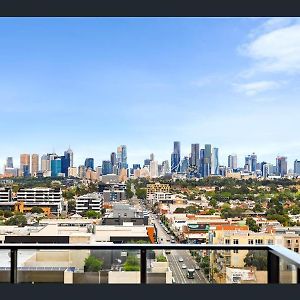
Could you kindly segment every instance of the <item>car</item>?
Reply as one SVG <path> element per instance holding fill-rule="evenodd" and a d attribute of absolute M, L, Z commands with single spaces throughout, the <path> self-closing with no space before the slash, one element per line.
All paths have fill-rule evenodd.
<path fill-rule="evenodd" d="M 183 258 L 181 256 L 178 260 L 179 262 L 183 262 Z"/>
<path fill-rule="evenodd" d="M 175 240 L 171 240 L 171 243 L 175 243 Z"/>
<path fill-rule="evenodd" d="M 167 242 L 170 242 L 170 239 L 166 239 Z"/>
<path fill-rule="evenodd" d="M 184 264 L 182 264 L 182 269 L 186 269 L 188 267 Z"/>
<path fill-rule="evenodd" d="M 195 270 L 200 270 L 200 267 L 199 266 L 195 266 Z"/>

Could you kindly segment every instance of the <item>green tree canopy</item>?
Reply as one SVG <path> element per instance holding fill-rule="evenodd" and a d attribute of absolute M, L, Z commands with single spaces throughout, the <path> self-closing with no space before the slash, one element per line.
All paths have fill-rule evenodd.
<path fill-rule="evenodd" d="M 43 209 L 42 208 L 37 206 L 33 206 L 31 209 L 31 213 L 39 213 L 37 214 L 43 213 Z"/>
<path fill-rule="evenodd" d="M 16 225 L 22 227 L 26 225 L 27 225 L 27 220 L 25 216 L 21 215 L 16 215 L 9 218 L 9 219 L 5 221 L 5 225 Z"/>
<path fill-rule="evenodd" d="M 137 188 L 136 191 L 136 195 L 138 199 L 146 199 L 147 195 L 147 189 L 143 188 Z"/>

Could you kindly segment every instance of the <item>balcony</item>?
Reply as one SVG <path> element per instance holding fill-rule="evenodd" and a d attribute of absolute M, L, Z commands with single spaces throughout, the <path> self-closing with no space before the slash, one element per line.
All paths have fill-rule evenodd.
<path fill-rule="evenodd" d="M 151 284 L 157 283 L 164 284 L 254 283 L 276 284 L 283 283 L 300 283 L 300 255 L 281 246 L 265 245 L 240 245 L 178 244 L 56 244 L 0 244 L 0 283 L 22 284 L 27 283 L 34 284 L 45 283 L 68 284 Z M 242 263 L 244 257 L 249 251 L 254 254 L 257 250 L 265 259 L 265 268 L 261 271 L 250 264 L 245 267 Z M 98 270 L 88 270 L 85 264 L 86 259 L 91 256 L 99 258 L 102 262 L 102 267 Z M 223 255 L 225 250 L 242 250 L 232 256 L 229 266 Z M 193 277 L 189 279 L 188 270 L 194 269 Z"/>

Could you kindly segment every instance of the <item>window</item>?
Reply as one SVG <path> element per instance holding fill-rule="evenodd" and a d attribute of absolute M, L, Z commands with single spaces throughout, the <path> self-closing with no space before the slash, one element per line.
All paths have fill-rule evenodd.
<path fill-rule="evenodd" d="M 291 240 L 287 240 L 287 243 L 290 244 L 291 242 Z"/>
<path fill-rule="evenodd" d="M 239 244 L 239 240 L 237 239 L 233 239 L 233 244 Z"/>
<path fill-rule="evenodd" d="M 239 250 L 235 249 L 234 248 L 233 253 L 238 253 L 238 251 Z"/>
<path fill-rule="evenodd" d="M 273 240 L 269 239 L 268 241 L 268 245 L 273 245 Z"/>
<path fill-rule="evenodd" d="M 225 244 L 230 244 L 230 239 L 225 239 Z"/>
<path fill-rule="evenodd" d="M 299 252 L 299 248 L 294 248 L 294 252 L 298 252 L 297 253 Z"/>
<path fill-rule="evenodd" d="M 261 239 L 256 239 L 255 242 L 256 245 L 261 244 L 263 244 L 263 240 Z"/>
<path fill-rule="evenodd" d="M 248 241 L 248 245 L 249 244 L 253 245 L 254 243 L 253 239 L 249 239 Z"/>

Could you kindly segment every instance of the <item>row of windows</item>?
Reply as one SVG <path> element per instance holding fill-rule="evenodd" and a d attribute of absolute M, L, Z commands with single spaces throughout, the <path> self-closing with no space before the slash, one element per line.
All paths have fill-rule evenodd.
<path fill-rule="evenodd" d="M 258 239 L 252 240 L 254 239 L 248 239 L 248 244 L 251 245 L 255 245 L 253 244 L 257 245 L 264 244 L 263 239 Z M 239 240 L 237 239 L 233 239 L 233 244 L 235 245 L 239 244 Z M 268 239 L 267 243 L 268 245 L 272 245 L 273 244 L 273 240 L 272 239 Z M 230 239 L 225 239 L 225 244 L 229 245 L 230 243 Z"/>

